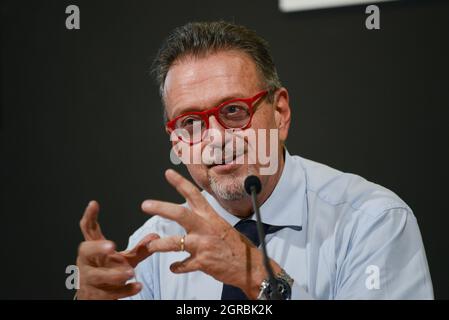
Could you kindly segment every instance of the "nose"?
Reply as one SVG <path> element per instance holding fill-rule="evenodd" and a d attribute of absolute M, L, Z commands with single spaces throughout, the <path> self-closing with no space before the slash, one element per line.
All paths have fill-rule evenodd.
<path fill-rule="evenodd" d="M 221 148 L 223 146 L 225 135 L 225 129 L 218 121 L 214 115 L 211 115 L 208 120 L 209 124 L 208 133 L 205 135 L 207 143 L 210 147 L 217 147 Z"/>
<path fill-rule="evenodd" d="M 210 115 L 209 119 L 209 129 L 213 129 L 222 131 L 223 130 L 225 129 L 219 122 L 214 115 Z"/>

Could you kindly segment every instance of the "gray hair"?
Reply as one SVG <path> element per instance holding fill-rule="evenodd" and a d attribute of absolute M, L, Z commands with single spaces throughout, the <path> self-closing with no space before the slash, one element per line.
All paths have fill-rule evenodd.
<path fill-rule="evenodd" d="M 188 23 L 183 26 L 175 28 L 164 41 L 154 60 L 152 71 L 159 86 L 159 91 L 162 101 L 164 102 L 163 96 L 165 80 L 168 72 L 174 62 L 186 56 L 202 57 L 223 50 L 238 50 L 247 54 L 252 58 L 261 77 L 261 82 L 269 91 L 268 100 L 272 102 L 274 92 L 282 86 L 279 79 L 273 59 L 269 51 L 269 46 L 267 42 L 253 31 L 243 26 L 223 21 L 214 21 L 212 22 L 194 22 Z M 164 107 L 164 121 L 167 117 Z"/>

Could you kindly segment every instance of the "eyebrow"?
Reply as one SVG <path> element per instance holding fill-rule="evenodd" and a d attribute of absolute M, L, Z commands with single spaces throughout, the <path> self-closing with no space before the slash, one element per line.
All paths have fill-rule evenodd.
<path fill-rule="evenodd" d="M 199 112 L 211 109 L 222 104 L 224 102 L 236 99 L 242 99 L 247 97 L 240 94 L 232 94 L 234 95 L 229 95 L 216 101 L 213 105 L 213 106 L 207 108 L 203 108 L 196 106 L 194 106 L 188 107 L 182 110 L 182 112 L 175 114 L 169 121 L 183 114 L 190 112 Z"/>

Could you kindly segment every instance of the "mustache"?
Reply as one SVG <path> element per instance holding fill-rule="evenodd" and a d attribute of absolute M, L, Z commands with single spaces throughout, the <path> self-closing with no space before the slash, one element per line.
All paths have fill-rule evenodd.
<path fill-rule="evenodd" d="M 243 148 L 242 150 L 226 150 L 225 148 L 221 148 L 218 152 L 217 149 L 211 150 L 212 153 L 213 151 L 214 157 L 211 158 L 212 162 L 213 163 L 207 164 L 207 168 L 211 168 L 217 165 L 227 164 L 232 163 L 234 163 L 237 158 L 243 155 L 244 157 L 247 153 L 247 148 Z"/>

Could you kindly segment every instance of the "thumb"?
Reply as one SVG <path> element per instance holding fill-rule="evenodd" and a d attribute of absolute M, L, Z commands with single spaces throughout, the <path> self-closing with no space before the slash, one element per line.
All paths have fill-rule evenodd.
<path fill-rule="evenodd" d="M 142 261 L 152 254 L 148 251 L 148 244 L 152 241 L 160 238 L 159 235 L 155 234 L 156 233 L 151 233 L 146 236 L 133 248 L 129 250 L 120 252 L 120 256 L 121 255 L 127 260 L 130 265 L 134 268 Z"/>

